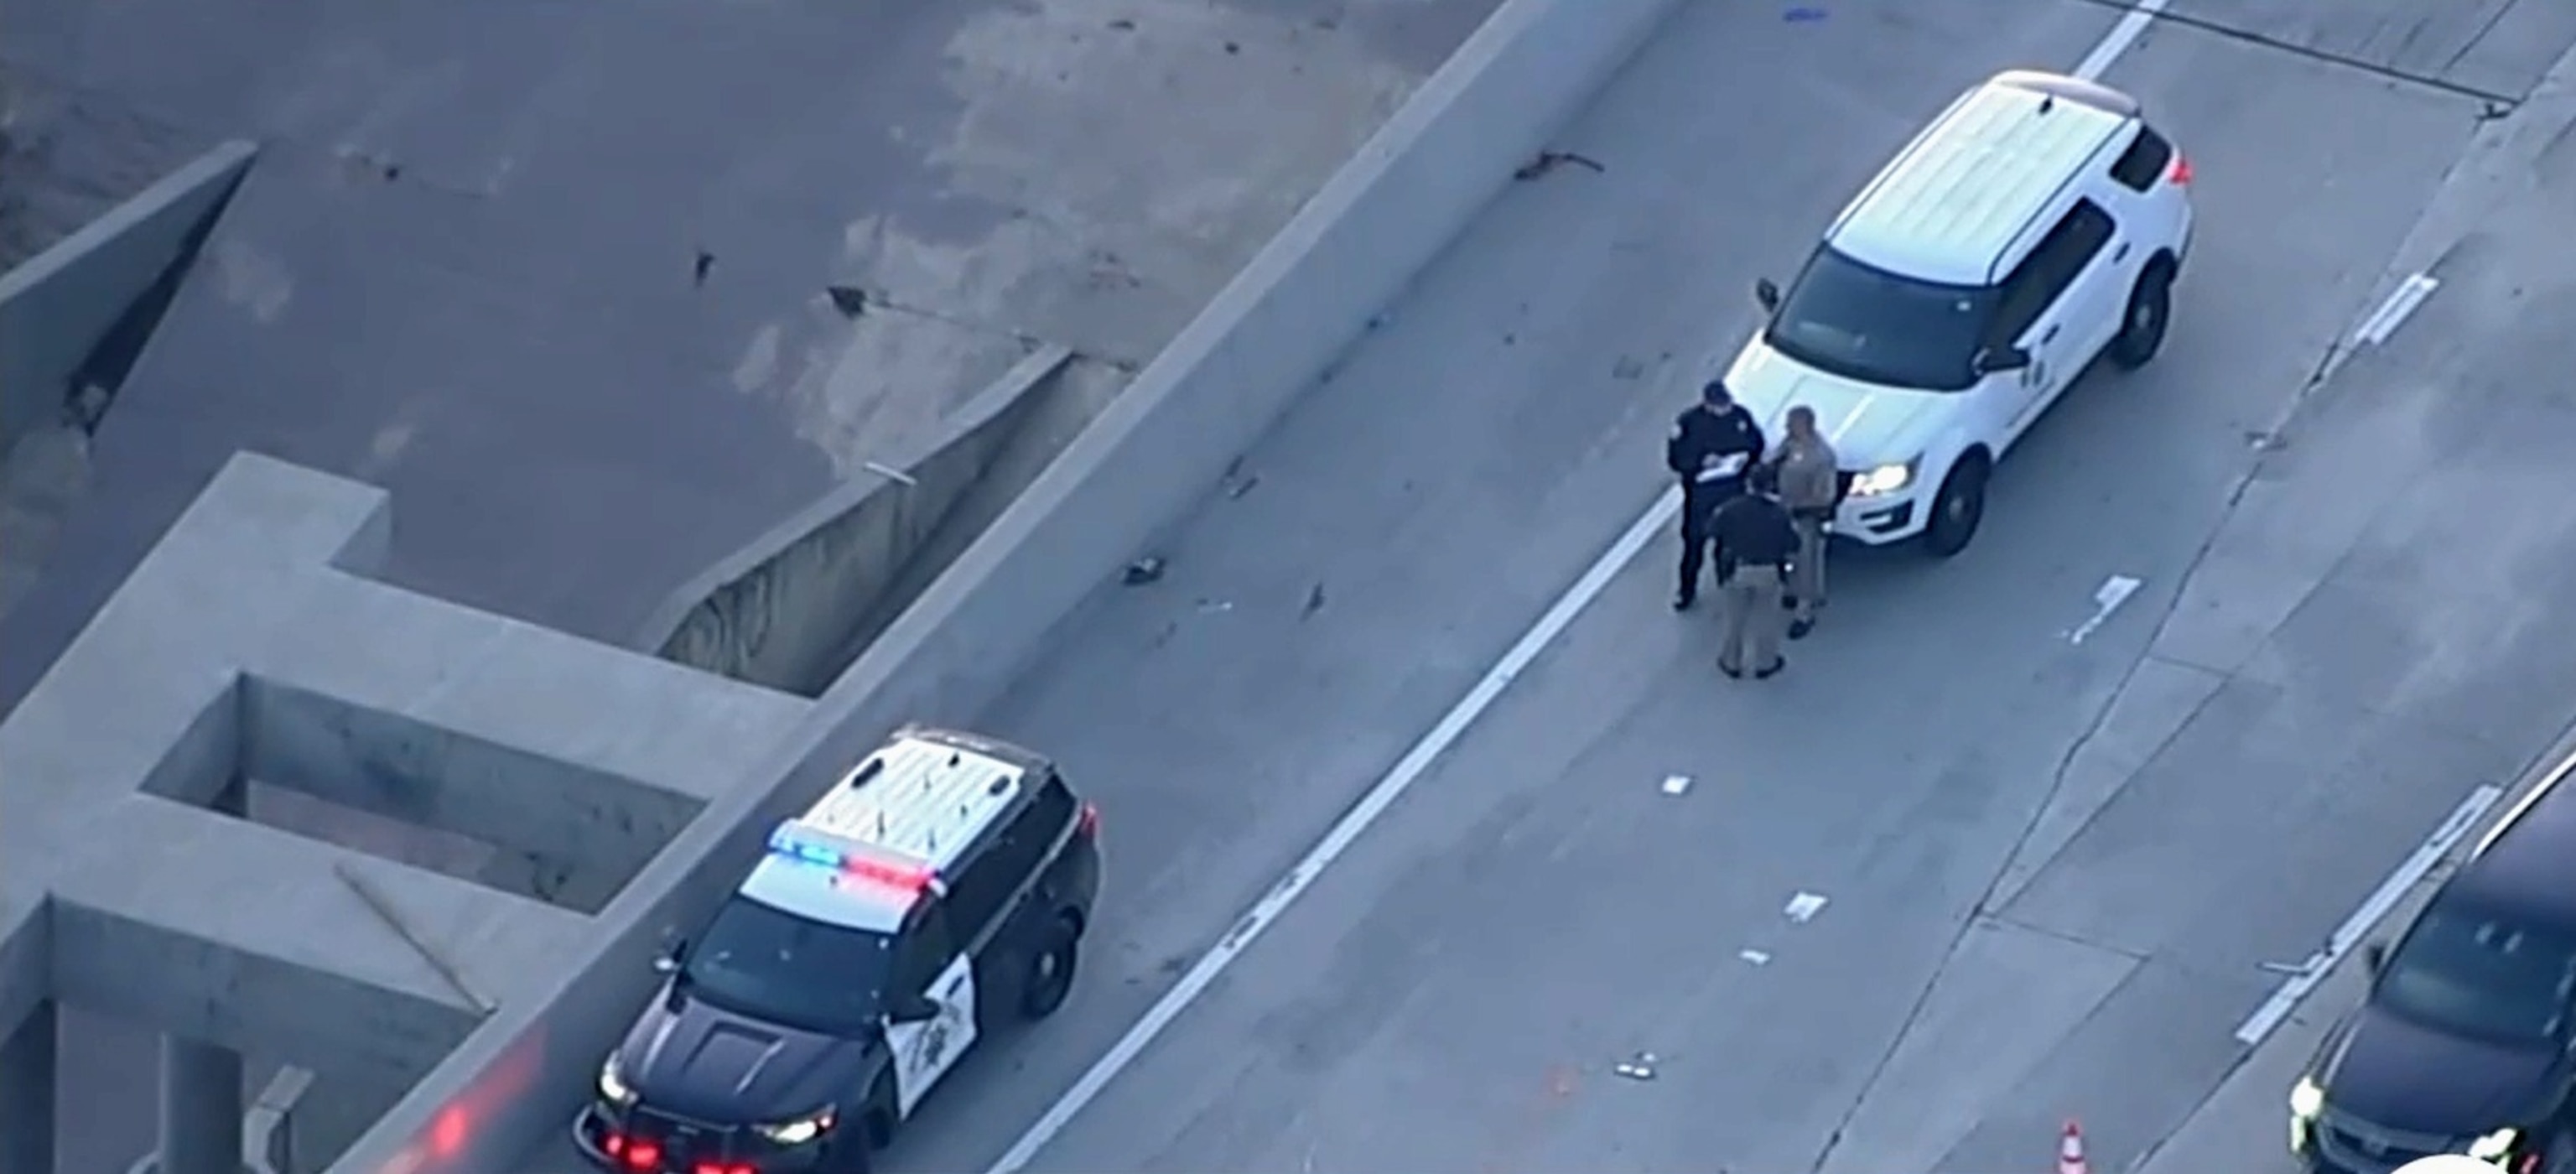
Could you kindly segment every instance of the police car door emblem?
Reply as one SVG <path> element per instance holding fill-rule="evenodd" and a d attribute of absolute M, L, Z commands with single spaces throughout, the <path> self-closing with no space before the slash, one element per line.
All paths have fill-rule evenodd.
<path fill-rule="evenodd" d="M 942 1060 L 949 1041 L 949 1021 L 945 1014 L 927 1024 L 919 1037 L 915 1051 L 917 1067 L 924 1069 L 935 1067 Z"/>

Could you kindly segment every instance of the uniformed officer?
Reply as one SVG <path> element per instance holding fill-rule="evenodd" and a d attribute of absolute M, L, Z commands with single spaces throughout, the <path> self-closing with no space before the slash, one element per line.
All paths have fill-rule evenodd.
<path fill-rule="evenodd" d="M 1770 462 L 1778 482 L 1780 502 L 1786 509 L 1798 534 L 1799 550 L 1791 565 L 1784 603 L 1793 615 L 1787 634 L 1790 640 L 1802 639 L 1812 630 L 1817 609 L 1825 603 L 1825 564 L 1828 526 L 1842 497 L 1843 480 L 1835 451 L 1818 431 L 1812 408 L 1797 404 L 1786 413 L 1784 439 Z"/>
<path fill-rule="evenodd" d="M 1786 666 L 1779 647 L 1782 594 L 1788 570 L 1799 549 L 1799 536 L 1789 514 L 1776 497 L 1776 479 L 1770 466 L 1761 466 L 1753 474 L 1751 489 L 1723 503 L 1713 516 L 1709 527 L 1717 544 L 1717 576 L 1722 594 L 1722 640 L 1718 666 L 1729 677 L 1740 679 L 1750 661 L 1755 679 L 1768 679 Z"/>
<path fill-rule="evenodd" d="M 1749 412 L 1735 403 L 1722 381 L 1712 380 L 1704 386 L 1700 403 L 1679 413 L 1667 442 L 1667 466 L 1680 479 L 1685 494 L 1680 520 L 1682 544 L 1678 588 L 1672 604 L 1676 611 L 1689 609 L 1696 599 L 1707 545 L 1715 539 L 1708 526 L 1714 513 L 1726 501 L 1742 493 L 1746 476 L 1761 460 L 1768 442 Z"/>

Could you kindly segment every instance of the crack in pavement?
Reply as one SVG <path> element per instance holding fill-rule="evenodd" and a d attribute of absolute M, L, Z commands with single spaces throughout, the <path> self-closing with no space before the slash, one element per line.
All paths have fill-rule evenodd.
<path fill-rule="evenodd" d="M 2169 8 L 2149 13 L 2151 24 L 2169 24 L 2205 32 L 2222 38 L 2332 66 L 2356 70 L 2380 78 L 2412 84 L 2482 103 L 2481 119 L 2496 119 L 2508 115 L 2528 97 L 2491 91 L 2448 80 L 2435 74 L 2419 73 L 2328 50 L 2311 47 L 2212 18 L 2179 13 Z M 2128 0 L 2075 0 L 2075 2 L 2127 15 L 2140 11 Z M 2493 21 L 2467 44 L 2474 45 L 2495 25 Z M 2466 48 L 2444 65 L 2455 64 Z"/>

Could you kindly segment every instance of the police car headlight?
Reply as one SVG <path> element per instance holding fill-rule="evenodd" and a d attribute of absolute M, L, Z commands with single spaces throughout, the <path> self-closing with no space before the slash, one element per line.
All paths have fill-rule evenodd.
<path fill-rule="evenodd" d="M 1919 458 L 1907 462 L 1883 464 L 1855 475 L 1849 494 L 1855 497 L 1868 497 L 1885 496 L 1902 491 L 1912 483 L 1919 462 Z"/>
<path fill-rule="evenodd" d="M 622 1078 L 616 1057 L 613 1053 L 604 1063 L 597 1077 L 597 1091 L 602 1100 L 617 1107 L 622 1108 L 632 1105 L 637 1098 L 635 1091 Z"/>
<path fill-rule="evenodd" d="M 2468 1156 L 2501 1165 L 2510 1156 L 2520 1132 L 2514 1128 L 2504 1128 L 2485 1135 L 2472 1142 L 2466 1152 Z"/>
<path fill-rule="evenodd" d="M 834 1123 L 834 1114 L 827 1110 L 807 1117 L 789 1121 L 758 1126 L 757 1131 L 772 1143 L 784 1146 L 800 1145 L 813 1140 L 831 1128 Z"/>

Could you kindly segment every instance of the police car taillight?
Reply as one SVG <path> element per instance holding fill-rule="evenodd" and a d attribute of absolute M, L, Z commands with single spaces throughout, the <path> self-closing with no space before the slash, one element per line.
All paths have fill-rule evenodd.
<path fill-rule="evenodd" d="M 1085 803 L 1079 813 L 1077 829 L 1079 835 L 1087 839 L 1096 838 L 1099 824 L 1099 811 L 1095 804 Z"/>
<path fill-rule="evenodd" d="M 2168 174 L 2168 181 L 2177 186 L 2188 186 L 2192 181 L 2194 172 L 2188 157 L 2177 151 Z"/>

